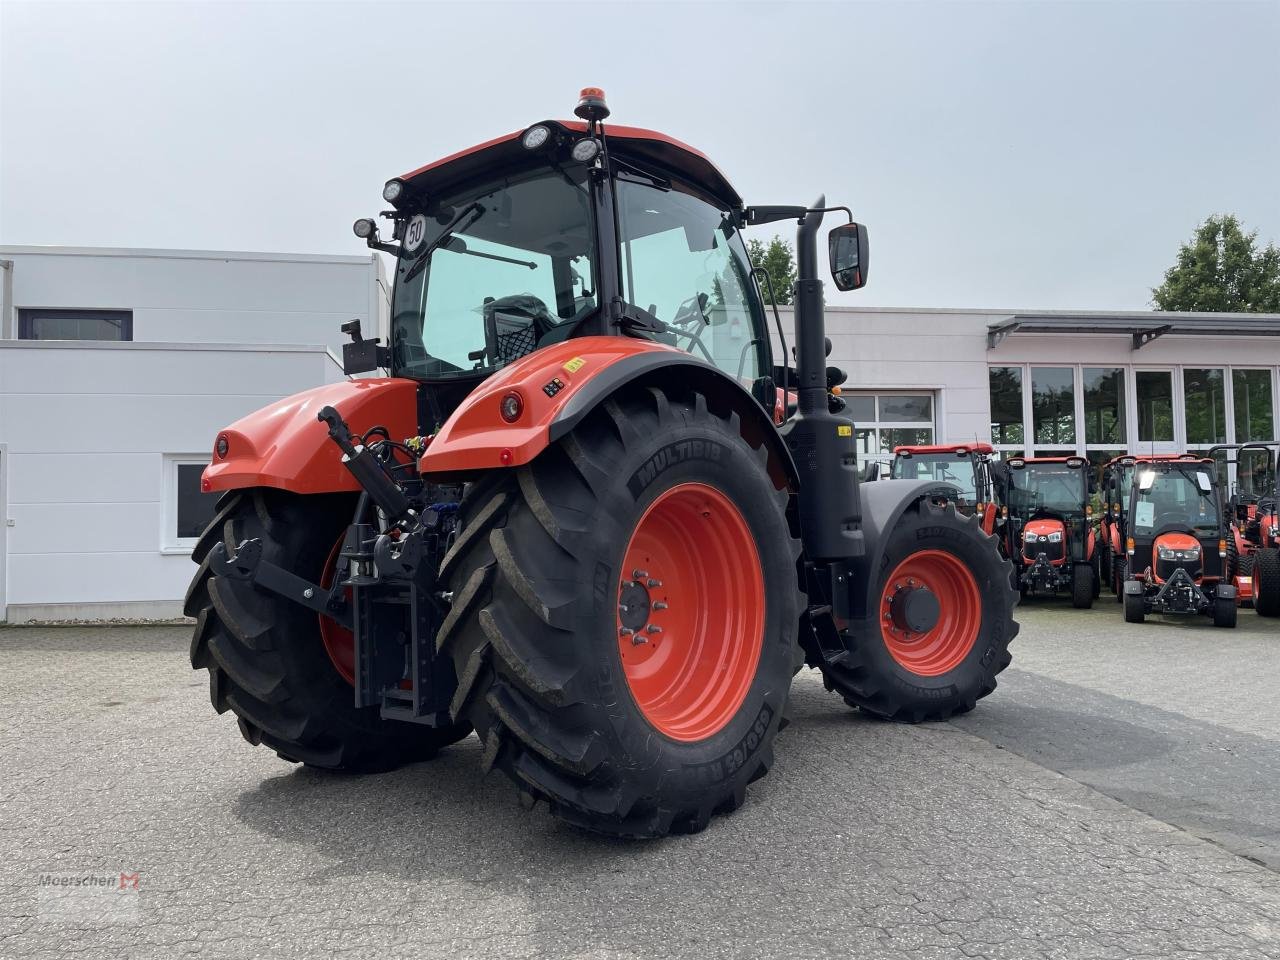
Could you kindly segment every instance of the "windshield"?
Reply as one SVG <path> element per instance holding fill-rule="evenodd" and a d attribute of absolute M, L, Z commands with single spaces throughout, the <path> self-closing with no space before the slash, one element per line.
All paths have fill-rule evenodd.
<path fill-rule="evenodd" d="M 1015 515 L 1028 518 L 1038 511 L 1065 517 L 1082 515 L 1086 504 L 1086 470 L 1081 467 L 1072 467 L 1064 463 L 1028 463 L 1023 468 L 1010 470 L 1009 509 Z"/>
<path fill-rule="evenodd" d="M 1191 470 L 1147 470 L 1139 472 L 1136 479 L 1132 522 L 1136 533 L 1151 535 L 1169 526 L 1189 527 L 1198 532 L 1215 533 L 1218 529 L 1218 512 L 1213 479 L 1208 469 Z"/>
<path fill-rule="evenodd" d="M 763 309 L 755 293 L 744 243 L 726 211 L 674 186 L 662 187 L 620 178 L 616 184 L 624 293 L 627 301 L 667 324 L 668 332 L 654 335 L 654 339 L 687 350 L 747 384 L 768 372 Z"/>
<path fill-rule="evenodd" d="M 1237 466 L 1237 492 L 1244 501 L 1255 501 L 1263 497 L 1271 496 L 1275 488 L 1275 473 L 1271 450 L 1266 448 L 1244 448 L 1239 451 Z"/>
<path fill-rule="evenodd" d="M 1127 493 L 1132 483 L 1134 469 L 1133 465 L 1125 465 L 1114 469 L 1114 487 L 1110 488 L 1109 492 L 1114 498 L 1112 502 L 1118 505 L 1121 516 L 1127 516 L 1128 510 L 1128 500 Z"/>
<path fill-rule="evenodd" d="M 596 308 L 593 222 L 585 173 L 545 172 L 445 198 L 411 217 L 406 227 L 392 307 L 393 368 L 398 375 L 422 378 L 448 377 L 493 371 L 544 345 L 567 336 L 575 324 Z"/>
<path fill-rule="evenodd" d="M 976 482 L 974 464 L 970 456 L 944 455 L 929 455 L 895 456 L 890 469 L 890 478 L 895 479 L 929 480 L 947 482 L 960 488 L 960 499 L 968 501 L 976 500 Z"/>

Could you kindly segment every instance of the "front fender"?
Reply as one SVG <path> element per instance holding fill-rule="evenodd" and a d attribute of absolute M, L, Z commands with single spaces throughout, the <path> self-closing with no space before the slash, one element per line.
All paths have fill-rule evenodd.
<path fill-rule="evenodd" d="M 864 554 L 854 562 L 857 583 L 863 585 L 855 594 L 854 616 L 861 618 L 878 606 L 879 583 L 885 556 L 884 551 L 890 532 L 911 505 L 925 498 L 955 499 L 959 494 L 959 489 L 949 484 L 928 480 L 879 480 L 872 483 L 861 484 L 859 490 L 861 501 Z"/>
<path fill-rule="evenodd" d="M 341 453 L 329 438 L 326 426 L 317 420 L 317 413 L 326 405 L 336 408 L 356 435 L 378 424 L 386 427 L 394 440 L 418 435 L 416 382 L 400 378 L 369 378 L 324 385 L 287 397 L 240 419 L 217 435 L 227 439 L 227 455 L 220 458 L 215 447 L 210 465 L 203 473 L 202 490 L 215 491 L 264 486 L 305 494 L 359 491 L 359 484 L 341 462 Z"/>

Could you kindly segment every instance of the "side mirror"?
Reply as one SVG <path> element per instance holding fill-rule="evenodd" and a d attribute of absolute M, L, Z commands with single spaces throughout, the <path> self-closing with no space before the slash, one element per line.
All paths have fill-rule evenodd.
<path fill-rule="evenodd" d="M 866 464 L 862 472 L 861 482 L 872 482 L 879 479 L 881 465 L 879 461 L 873 460 Z"/>
<path fill-rule="evenodd" d="M 858 223 L 848 223 L 832 229 L 828 237 L 831 274 L 836 286 L 841 291 L 860 289 L 866 284 L 869 254 L 868 235 L 865 225 Z"/>

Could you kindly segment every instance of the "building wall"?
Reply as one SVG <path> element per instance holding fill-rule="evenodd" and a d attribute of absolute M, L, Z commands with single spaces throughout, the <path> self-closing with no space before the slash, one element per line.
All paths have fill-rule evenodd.
<path fill-rule="evenodd" d="M 7 604 L 9 620 L 176 616 L 193 568 L 189 550 L 166 549 L 165 455 L 207 456 L 219 428 L 282 396 L 340 378 L 340 371 L 323 347 L 0 341 L 0 438 L 8 453 L 0 467 L 11 525 L 0 531 L 7 554 Z"/>
<path fill-rule="evenodd" d="M 0 260 L 12 261 L 8 297 L 0 337 L 15 338 L 17 308 L 130 309 L 133 313 L 133 339 L 137 342 L 297 343 L 323 344 L 340 356 L 340 344 L 348 339 L 339 329 L 341 323 L 359 317 L 366 336 L 383 336 L 386 343 L 386 284 L 380 259 L 372 252 L 369 257 L 337 257 L 205 251 L 121 250 L 94 248 L 10 247 L 0 247 Z"/>

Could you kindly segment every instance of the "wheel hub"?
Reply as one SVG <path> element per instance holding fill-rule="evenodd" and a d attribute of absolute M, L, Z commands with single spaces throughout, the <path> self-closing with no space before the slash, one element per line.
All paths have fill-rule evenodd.
<path fill-rule="evenodd" d="M 910 635 L 922 635 L 932 629 L 938 622 L 941 612 L 941 606 L 937 595 L 923 585 L 899 584 L 890 603 L 891 618 L 896 628 Z"/>
<path fill-rule="evenodd" d="M 641 631 L 648 625 L 652 603 L 648 588 L 645 583 L 633 580 L 623 582 L 620 589 L 618 618 L 621 626 L 634 632 Z"/>

